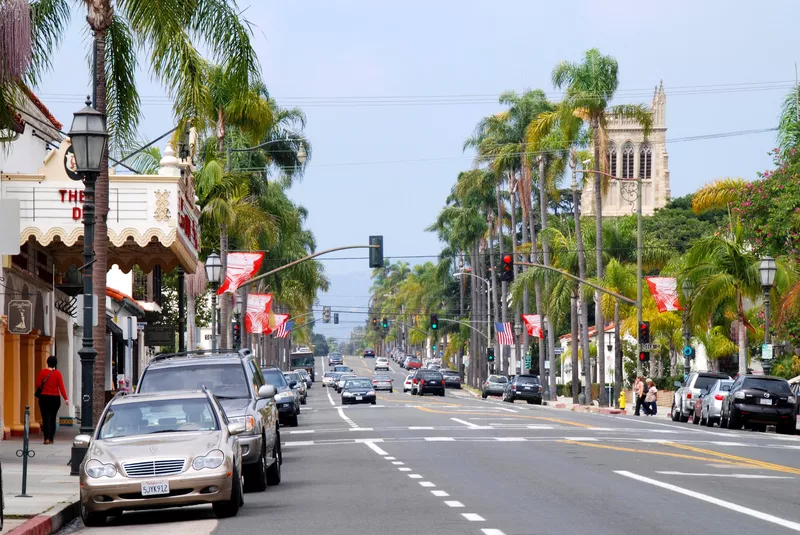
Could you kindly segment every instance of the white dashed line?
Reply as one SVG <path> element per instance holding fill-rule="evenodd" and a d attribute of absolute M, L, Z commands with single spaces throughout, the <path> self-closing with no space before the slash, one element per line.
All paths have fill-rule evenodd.
<path fill-rule="evenodd" d="M 351 427 L 356 428 L 359 426 L 351 419 L 345 415 L 342 407 L 338 407 L 337 410 L 338 413 L 343 420 L 348 423 Z"/>
<path fill-rule="evenodd" d="M 490 426 L 480 426 L 468 421 L 456 418 L 451 418 L 451 420 L 466 426 L 471 429 L 492 429 L 492 427 Z"/>
<path fill-rule="evenodd" d="M 460 508 L 465 506 L 461 503 L 462 502 L 457 501 L 445 501 L 444 503 L 450 507 L 455 508 Z"/>
<path fill-rule="evenodd" d="M 474 513 L 462 513 L 462 516 L 466 519 L 473 522 L 480 522 L 485 521 L 485 519 L 479 515 Z"/>
<path fill-rule="evenodd" d="M 495 437 L 495 440 L 501 442 L 524 442 L 527 440 L 523 437 Z"/>
<path fill-rule="evenodd" d="M 390 461 L 394 461 L 395 459 L 395 457 L 391 456 L 388 456 L 384 457 L 384 459 Z"/>
<path fill-rule="evenodd" d="M 434 496 L 439 497 L 447 497 L 450 495 L 446 492 L 441 490 L 432 490 L 431 492 Z"/>
<path fill-rule="evenodd" d="M 676 471 L 657 471 L 656 473 L 667 475 L 689 476 L 700 477 L 717 477 L 724 478 L 747 479 L 795 479 L 790 476 L 775 476 L 751 474 L 729 473 L 722 474 L 712 473 L 688 473 Z"/>
<path fill-rule="evenodd" d="M 383 456 L 387 455 L 387 452 L 386 452 L 376 445 L 373 441 L 367 440 L 362 440 L 361 442 L 365 444 L 376 453 Z"/>
<path fill-rule="evenodd" d="M 421 475 L 417 474 L 408 474 L 408 477 L 412 479 L 421 479 L 422 477 Z"/>
<path fill-rule="evenodd" d="M 490 528 L 491 529 L 483 529 L 481 530 L 484 535 L 506 535 L 502 531 L 498 529 L 494 529 Z"/>
<path fill-rule="evenodd" d="M 349 430 L 351 431 L 372 431 L 375 429 L 371 428 L 354 427 Z"/>
<path fill-rule="evenodd" d="M 392 464 L 395 465 L 400 466 L 404 465 L 404 462 L 398 461 L 392 461 Z"/>
<path fill-rule="evenodd" d="M 289 431 L 289 434 L 308 434 L 316 432 L 313 430 L 297 430 L 295 431 Z"/>
<path fill-rule="evenodd" d="M 426 481 L 422 481 L 418 483 L 423 487 L 427 488 L 431 488 L 436 486 L 434 483 Z M 442 491 L 431 491 L 434 492 L 444 492 Z M 445 493 L 441 496 L 446 496 L 447 494 Z"/>
<path fill-rule="evenodd" d="M 410 472 L 412 469 L 408 467 L 399 467 L 398 470 L 402 472 Z"/>
<path fill-rule="evenodd" d="M 424 437 L 424 440 L 430 442 L 439 442 L 450 441 L 454 441 L 456 440 L 452 437 Z"/>
<path fill-rule="evenodd" d="M 599 441 L 595 438 L 589 437 L 564 437 L 564 440 L 576 441 L 585 442 L 595 442 Z"/>
<path fill-rule="evenodd" d="M 721 446 L 732 446 L 741 447 L 750 446 L 747 444 L 740 443 L 736 442 L 716 441 L 715 441 L 711 441 L 711 444 L 713 444 Z"/>
<path fill-rule="evenodd" d="M 314 445 L 314 441 L 294 441 L 292 442 L 285 442 L 284 441 L 283 446 L 287 447 L 298 446 L 309 446 Z"/>
<path fill-rule="evenodd" d="M 546 430 L 551 430 L 555 428 L 553 426 L 541 425 L 526 425 L 527 429 Z"/>
<path fill-rule="evenodd" d="M 435 428 L 431 426 L 411 426 L 407 428 L 410 430 L 432 430 Z"/>

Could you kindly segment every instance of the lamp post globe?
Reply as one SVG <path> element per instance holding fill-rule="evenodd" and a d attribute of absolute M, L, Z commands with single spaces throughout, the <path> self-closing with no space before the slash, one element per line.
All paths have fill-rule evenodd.
<path fill-rule="evenodd" d="M 765 315 L 764 328 L 764 344 L 767 345 L 771 343 L 770 332 L 770 293 L 773 286 L 777 270 L 777 265 L 775 259 L 766 255 L 760 260 L 759 271 L 760 279 L 764 295 L 764 311 Z M 764 374 L 769 376 L 772 366 L 771 360 L 762 359 L 762 365 Z"/>
<path fill-rule="evenodd" d="M 214 285 L 218 285 L 220 281 L 222 266 L 219 255 L 215 251 L 208 255 L 205 265 L 206 277 L 209 282 Z"/>
<path fill-rule="evenodd" d="M 298 150 L 297 155 L 297 159 L 300 164 L 301 165 L 306 164 L 305 163 L 307 159 L 307 153 L 305 147 L 305 145 L 301 143 Z"/>
<path fill-rule="evenodd" d="M 78 174 L 93 173 L 99 173 L 104 152 L 108 137 L 106 126 L 105 115 L 91 107 L 91 103 L 87 96 L 86 106 L 74 114 L 74 119 L 69 134 L 75 158 Z"/>

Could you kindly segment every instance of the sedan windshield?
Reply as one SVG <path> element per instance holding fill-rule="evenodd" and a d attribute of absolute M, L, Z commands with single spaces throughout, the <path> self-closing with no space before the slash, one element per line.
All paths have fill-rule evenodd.
<path fill-rule="evenodd" d="M 271 385 L 278 388 L 288 387 L 288 383 L 283 373 L 279 370 L 274 368 L 268 369 L 262 369 L 262 373 L 267 384 Z"/>
<path fill-rule="evenodd" d="M 373 387 L 370 381 L 366 379 L 356 379 L 354 380 L 348 380 L 345 384 L 345 390 L 352 389 L 367 389 Z"/>
<path fill-rule="evenodd" d="M 151 400 L 132 403 L 121 403 L 113 404 L 106 413 L 99 430 L 98 439 L 105 439 L 161 433 L 196 431 L 214 431 L 219 430 L 219 424 L 211 406 L 206 398 L 190 398 L 192 399 Z"/>
<path fill-rule="evenodd" d="M 139 392 L 146 393 L 187 390 L 200 390 L 205 387 L 219 398 L 227 399 L 250 398 L 250 393 L 247 378 L 239 362 L 228 364 L 209 364 L 152 368 L 148 369 L 140 382 Z"/>

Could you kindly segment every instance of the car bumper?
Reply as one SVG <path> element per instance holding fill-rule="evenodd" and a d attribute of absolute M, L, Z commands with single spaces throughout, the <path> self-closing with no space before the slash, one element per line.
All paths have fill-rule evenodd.
<path fill-rule="evenodd" d="M 388 365 L 386 366 L 377 366 L 373 369 L 376 371 L 380 371 L 381 370 L 385 371 L 389 371 L 390 369 Z"/>
<path fill-rule="evenodd" d="M 524 391 L 512 391 L 511 394 L 515 399 L 528 400 L 542 400 L 542 392 Z"/>
<path fill-rule="evenodd" d="M 418 391 L 420 391 L 423 393 L 439 393 L 444 391 L 445 387 L 443 386 L 425 386 L 421 388 L 418 388 Z"/>
<path fill-rule="evenodd" d="M 262 449 L 262 439 L 261 435 L 239 435 L 239 441 L 242 452 L 242 464 L 252 464 L 258 462 Z"/>
<path fill-rule="evenodd" d="M 449 388 L 461 388 L 462 384 L 460 381 L 445 381 L 445 386 Z"/>
<path fill-rule="evenodd" d="M 393 389 L 393 385 L 389 384 L 385 385 L 375 385 L 374 388 L 376 390 L 391 390 Z"/>
<path fill-rule="evenodd" d="M 342 404 L 352 404 L 367 403 L 371 403 L 376 402 L 376 395 L 364 395 L 361 400 L 358 400 L 354 397 L 342 397 Z"/>
<path fill-rule="evenodd" d="M 288 402 L 284 402 L 278 403 L 278 407 L 279 417 L 283 418 L 293 416 L 296 412 L 295 406 L 293 401 Z"/>
<path fill-rule="evenodd" d="M 102 478 L 96 479 L 81 475 L 81 502 L 89 512 L 102 512 L 122 509 L 127 510 L 185 506 L 223 501 L 230 499 L 232 487 L 232 462 L 228 462 L 215 471 L 204 470 L 196 473 L 192 468 L 183 473 L 170 476 L 155 476 L 151 478 L 127 478 L 118 474 L 114 479 Z M 141 483 L 155 480 L 168 481 L 171 494 L 148 497 L 141 496 Z"/>
<path fill-rule="evenodd" d="M 792 422 L 796 422 L 795 407 L 773 407 L 753 405 L 736 405 L 736 409 L 743 421 L 758 423 L 777 424 Z"/>
<path fill-rule="evenodd" d="M 502 396 L 505 390 L 501 389 L 492 388 L 488 388 L 484 390 L 484 393 L 489 396 Z"/>

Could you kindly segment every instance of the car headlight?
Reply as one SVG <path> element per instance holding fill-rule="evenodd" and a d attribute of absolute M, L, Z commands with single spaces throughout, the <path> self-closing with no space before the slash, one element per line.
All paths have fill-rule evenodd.
<path fill-rule="evenodd" d="M 790 396 L 787 398 L 787 402 L 791 404 L 794 404 L 796 402 L 796 398 L 794 396 Z"/>
<path fill-rule="evenodd" d="M 375 395 L 375 391 L 373 390 L 366 392 L 366 395 Z"/>
<path fill-rule="evenodd" d="M 222 465 L 225 458 L 224 453 L 220 450 L 213 450 L 206 455 L 200 457 L 196 457 L 192 463 L 192 467 L 196 470 L 201 470 L 205 468 L 214 469 Z"/>
<path fill-rule="evenodd" d="M 352 397 L 353 395 L 353 393 L 346 391 L 341 394 L 346 397 Z"/>
<path fill-rule="evenodd" d="M 229 417 L 229 421 L 233 423 L 243 423 L 245 426 L 245 431 L 248 432 L 252 431 L 255 427 L 255 417 L 247 415 L 249 416 L 233 417 L 234 418 Z"/>
<path fill-rule="evenodd" d="M 745 392 L 743 391 L 738 391 L 734 393 L 734 398 L 737 399 L 745 399 Z"/>
<path fill-rule="evenodd" d="M 116 467 L 112 464 L 106 464 L 94 459 L 88 462 L 85 466 L 85 470 L 88 475 L 93 478 L 108 477 L 114 477 L 117 473 Z"/>
<path fill-rule="evenodd" d="M 281 400 L 288 400 L 292 398 L 293 394 L 292 393 L 287 391 L 288 392 L 282 392 L 277 394 L 276 396 L 276 400 L 280 401 Z"/>

